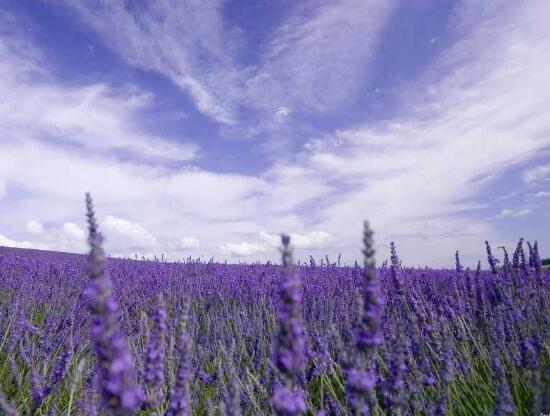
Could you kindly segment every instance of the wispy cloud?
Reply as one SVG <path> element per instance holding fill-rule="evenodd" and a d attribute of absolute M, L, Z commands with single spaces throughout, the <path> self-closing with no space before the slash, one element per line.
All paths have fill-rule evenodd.
<path fill-rule="evenodd" d="M 497 216 L 497 218 L 512 218 L 525 217 L 532 214 L 532 210 L 528 209 L 513 210 L 511 209 L 504 209 L 500 211 L 500 212 Z"/>
<path fill-rule="evenodd" d="M 543 180 L 547 179 L 550 175 L 550 164 L 544 164 L 546 165 L 541 165 L 527 170 L 522 174 L 523 180 L 527 183 L 532 183 Z"/>
<path fill-rule="evenodd" d="M 139 158 L 184 161 L 194 158 L 199 146 L 183 140 L 176 141 L 150 133 L 140 126 L 140 118 L 145 110 L 150 107 L 153 97 L 133 86 L 117 89 L 101 83 L 78 86 L 68 86 L 50 76 L 47 71 L 47 66 L 41 53 L 27 44 L 28 40 L 10 35 L 2 35 L 0 39 L 0 93 L 3 98 L 0 102 L 0 118 L 1 140 L 15 142 L 27 139 L 54 142 L 90 152 L 104 152 L 112 155 L 122 151 Z"/>
<path fill-rule="evenodd" d="M 259 64 L 257 73 L 247 81 L 247 95 L 259 108 L 264 107 L 270 110 L 280 105 L 289 106 L 291 110 L 303 113 L 342 110 L 355 100 L 360 92 L 367 83 L 372 57 L 375 51 L 379 37 L 396 2 L 344 0 L 346 1 L 320 3 L 317 7 L 307 2 L 297 6 L 292 15 L 273 35 Z"/>
<path fill-rule="evenodd" d="M 241 80 L 239 74 L 234 68 L 232 53 L 237 34 L 225 31 L 220 12 L 222 1 L 200 2 L 181 1 L 176 3 L 164 0 L 147 2 L 132 6 L 122 1 L 100 2 L 93 0 L 66 3 L 78 12 L 83 21 L 95 30 L 109 48 L 119 54 L 130 64 L 145 70 L 155 71 L 167 77 L 192 96 L 199 110 L 211 116 L 219 122 L 230 124 L 234 122 L 233 97 L 241 87 Z"/>
<path fill-rule="evenodd" d="M 199 110 L 221 123 L 238 125 L 243 110 L 262 113 L 268 119 L 281 108 L 303 113 L 334 110 L 350 104 L 359 92 L 359 86 L 365 82 L 369 61 L 375 49 L 377 40 L 396 1 L 368 1 L 348 0 L 330 3 L 302 2 L 293 4 L 284 23 L 272 33 L 257 60 L 253 63 L 243 62 L 239 57 L 244 42 L 237 29 L 228 27 L 222 16 L 222 1 L 206 2 L 181 1 L 177 2 L 153 1 L 142 3 L 137 7 L 121 1 L 101 2 L 94 0 L 83 0 L 66 3 L 78 12 L 82 20 L 96 31 L 106 45 L 136 67 L 160 73 L 190 94 Z"/>

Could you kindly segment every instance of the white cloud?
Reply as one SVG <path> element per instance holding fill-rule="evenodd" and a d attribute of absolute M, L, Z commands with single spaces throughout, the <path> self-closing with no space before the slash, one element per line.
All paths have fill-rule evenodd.
<path fill-rule="evenodd" d="M 289 234 L 291 246 L 300 249 L 316 249 L 326 247 L 330 241 L 330 234 L 323 231 L 313 231 L 305 234 L 293 233 Z M 281 247 L 281 236 L 276 234 L 270 234 L 262 230 L 259 234 L 259 238 L 270 247 Z"/>
<path fill-rule="evenodd" d="M 540 191 L 534 194 L 534 196 L 538 198 L 546 198 L 550 197 L 550 192 L 548 191 Z"/>
<path fill-rule="evenodd" d="M 86 235 L 85 231 L 76 224 L 72 222 L 66 222 L 65 224 L 64 222 L 62 229 L 64 234 L 71 239 L 81 242 L 85 241 Z"/>
<path fill-rule="evenodd" d="M 227 254 L 235 256 L 248 256 L 266 252 L 268 248 L 265 244 L 259 243 L 255 243 L 241 242 L 239 243 L 226 243 L 220 245 L 220 249 L 223 254 Z"/>
<path fill-rule="evenodd" d="M 513 217 L 511 218 L 524 217 L 530 215 L 533 211 L 529 209 L 515 210 L 508 209 L 504 209 L 500 211 L 500 212 L 497 216 L 497 218 L 504 218 Z"/>
<path fill-rule="evenodd" d="M 113 236 L 110 238 L 118 238 L 122 237 L 127 245 L 127 249 L 134 249 L 138 248 L 147 249 L 156 249 L 160 247 L 160 242 L 140 224 L 136 222 L 132 222 L 125 219 L 109 215 L 100 224 L 101 228 L 106 235 Z"/>
<path fill-rule="evenodd" d="M 305 249 L 326 247 L 330 241 L 330 234 L 326 232 L 322 231 L 315 231 L 304 235 L 293 233 L 290 234 L 291 240 L 293 245 L 297 248 L 303 248 Z"/>
<path fill-rule="evenodd" d="M 230 174 L 216 174 L 196 169 L 185 169 L 174 172 L 129 162 L 113 164 L 109 158 L 80 155 L 62 148 L 52 147 L 23 140 L 17 143 L 5 143 L 0 141 L 0 178 L 10 182 L 12 189 L 22 189 L 29 195 L 23 200 L 4 198 L 1 202 L 6 209 L 0 211 L 0 224 L 24 223 L 30 215 L 39 212 L 49 223 L 62 225 L 67 219 L 83 217 L 83 193 L 90 190 L 97 204 L 97 211 L 99 218 L 108 213 L 117 212 L 116 219 L 132 218 L 132 221 L 118 222 L 110 219 L 105 227 L 100 224 L 105 235 L 107 251 L 115 253 L 146 252 L 166 252 L 169 248 L 169 242 L 177 239 L 178 235 L 201 236 L 200 246 L 208 253 L 215 254 L 220 241 L 228 241 L 236 236 L 256 235 L 262 228 L 258 219 L 266 212 L 263 200 L 270 194 L 269 185 L 262 179 L 244 175 Z M 267 215 L 265 225 L 278 229 L 294 229 L 295 224 L 282 226 L 286 220 L 284 215 L 278 216 L 273 223 L 273 216 Z M 136 244 L 148 246 L 132 248 Z M 21 171 L 21 163 L 27 167 Z M 60 250 L 66 248 L 59 245 Z"/>
<path fill-rule="evenodd" d="M 275 119 L 280 122 L 281 122 L 287 117 L 291 114 L 291 110 L 288 107 L 284 106 L 280 106 L 275 113 Z"/>
<path fill-rule="evenodd" d="M 545 165 L 537 166 L 537 167 L 529 169 L 523 172 L 522 175 L 523 180 L 527 183 L 531 183 L 540 181 L 546 179 L 550 174 L 550 163 Z"/>
<path fill-rule="evenodd" d="M 26 229 L 30 234 L 37 235 L 42 234 L 44 230 L 42 225 L 41 223 L 34 220 L 30 220 L 26 225 Z"/>
<path fill-rule="evenodd" d="M 220 245 L 220 249 L 223 254 L 227 254 L 235 256 L 247 256 L 262 253 L 276 253 L 276 248 L 281 246 L 281 234 L 272 234 L 265 231 L 259 231 L 258 236 L 260 241 L 254 242 L 227 243 Z M 330 235 L 322 231 L 313 231 L 305 234 L 293 233 L 289 233 L 291 246 L 297 249 L 318 249 L 326 247 L 330 240 Z"/>
<path fill-rule="evenodd" d="M 33 220 L 28 222 L 25 228 L 28 233 L 32 235 L 31 241 L 20 241 L 1 236 L 0 241 L 0 245 L 4 245 L 13 247 L 30 248 L 45 250 L 76 252 L 84 252 L 86 248 L 85 233 L 80 226 L 72 222 L 66 222 L 60 227 L 50 225 L 44 228 L 43 224 Z"/>
<path fill-rule="evenodd" d="M 200 246 L 200 240 L 197 238 L 193 236 L 184 236 L 180 238 L 180 239 L 177 243 L 173 245 L 173 248 L 178 249 L 192 249 L 199 248 Z"/>
<path fill-rule="evenodd" d="M 18 241 L 10 239 L 4 235 L 0 234 L 0 246 L 19 248 L 35 248 L 35 247 L 31 242 L 25 241 Z"/>

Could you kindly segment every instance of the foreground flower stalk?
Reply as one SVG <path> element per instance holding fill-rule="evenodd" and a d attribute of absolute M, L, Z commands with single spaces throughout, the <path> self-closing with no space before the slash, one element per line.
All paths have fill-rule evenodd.
<path fill-rule="evenodd" d="M 371 413 L 377 402 L 375 393 L 376 375 L 373 361 L 377 348 L 382 342 L 382 336 L 380 326 L 380 322 L 383 304 L 376 268 L 373 234 L 368 222 L 365 220 L 363 235 L 363 252 L 364 262 L 362 274 L 363 282 L 363 294 L 359 312 L 360 320 L 356 334 L 356 346 L 359 353 L 353 366 L 346 371 L 346 392 L 349 407 L 352 414 L 357 415 L 367 415 Z"/>
<path fill-rule="evenodd" d="M 136 378 L 132 360 L 127 347 L 126 342 L 120 330 L 118 306 L 111 292 L 111 282 L 105 268 L 105 256 L 102 246 L 103 239 L 99 231 L 90 194 L 86 194 L 86 203 L 90 250 L 88 258 L 88 275 L 90 279 L 89 287 L 87 292 L 89 308 L 94 317 L 92 322 L 90 335 L 92 346 L 98 362 L 99 380 L 99 389 L 101 393 L 103 407 L 108 415 L 119 416 L 136 415 L 142 401 L 142 394 L 136 383 Z"/>
<path fill-rule="evenodd" d="M 157 295 L 157 305 L 154 311 L 153 320 L 153 325 L 149 341 L 145 366 L 145 379 L 149 395 L 148 399 L 150 408 L 157 408 L 160 404 L 163 398 L 162 388 L 164 383 L 164 362 L 165 356 L 167 323 L 166 325 L 167 316 L 162 295 Z"/>
<path fill-rule="evenodd" d="M 278 312 L 279 329 L 274 344 L 272 361 L 285 379 L 285 385 L 276 385 L 273 390 L 272 397 L 273 407 L 278 415 L 287 416 L 294 416 L 303 414 L 307 409 L 303 391 L 297 387 L 297 382 L 304 372 L 305 360 L 304 350 L 305 346 L 301 313 L 301 303 L 302 299 L 301 282 L 293 269 L 292 260 L 292 251 L 290 247 L 290 236 L 282 235 L 282 255 L 283 271 L 280 279 L 279 288 L 280 302 Z"/>

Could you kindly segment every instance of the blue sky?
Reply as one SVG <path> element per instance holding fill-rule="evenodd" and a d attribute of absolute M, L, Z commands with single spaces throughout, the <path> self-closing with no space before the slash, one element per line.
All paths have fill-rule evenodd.
<path fill-rule="evenodd" d="M 118 255 L 165 253 L 171 259 L 200 256 L 237 261 L 276 259 L 280 232 L 291 233 L 298 257 L 341 254 L 346 263 L 360 258 L 361 221 L 369 218 L 376 233 L 380 260 L 386 258 L 389 241 L 395 240 L 406 264 L 451 265 L 456 248 L 470 265 L 483 256 L 484 239 L 512 249 L 519 237 L 538 239 L 544 254 L 549 255 L 550 153 L 550 26 L 550 5 L 545 1 L 470 0 L 442 1 L 417 0 L 265 1 L 38 1 L 22 0 L 0 4 L 0 245 L 84 252 L 83 193 L 93 192 L 109 252 Z"/>

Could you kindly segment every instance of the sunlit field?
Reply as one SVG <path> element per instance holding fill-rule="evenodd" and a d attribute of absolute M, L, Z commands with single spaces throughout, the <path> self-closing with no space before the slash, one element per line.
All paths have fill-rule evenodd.
<path fill-rule="evenodd" d="M 220 264 L 215 262 L 105 259 L 91 201 L 87 199 L 90 256 L 0 248 L 0 408 L 5 415 L 487 415 L 536 415 L 550 407 L 550 277 L 542 268 L 536 243 L 525 253 L 522 239 L 511 256 L 498 263 L 487 245 L 488 268 L 464 269 L 457 252 L 455 270 L 404 268 L 392 243 L 389 264 L 374 265 L 373 233 L 366 223 L 363 231 L 364 265 L 344 266 L 329 262 L 292 265 L 292 242 L 284 235 L 281 242 L 282 264 Z"/>

